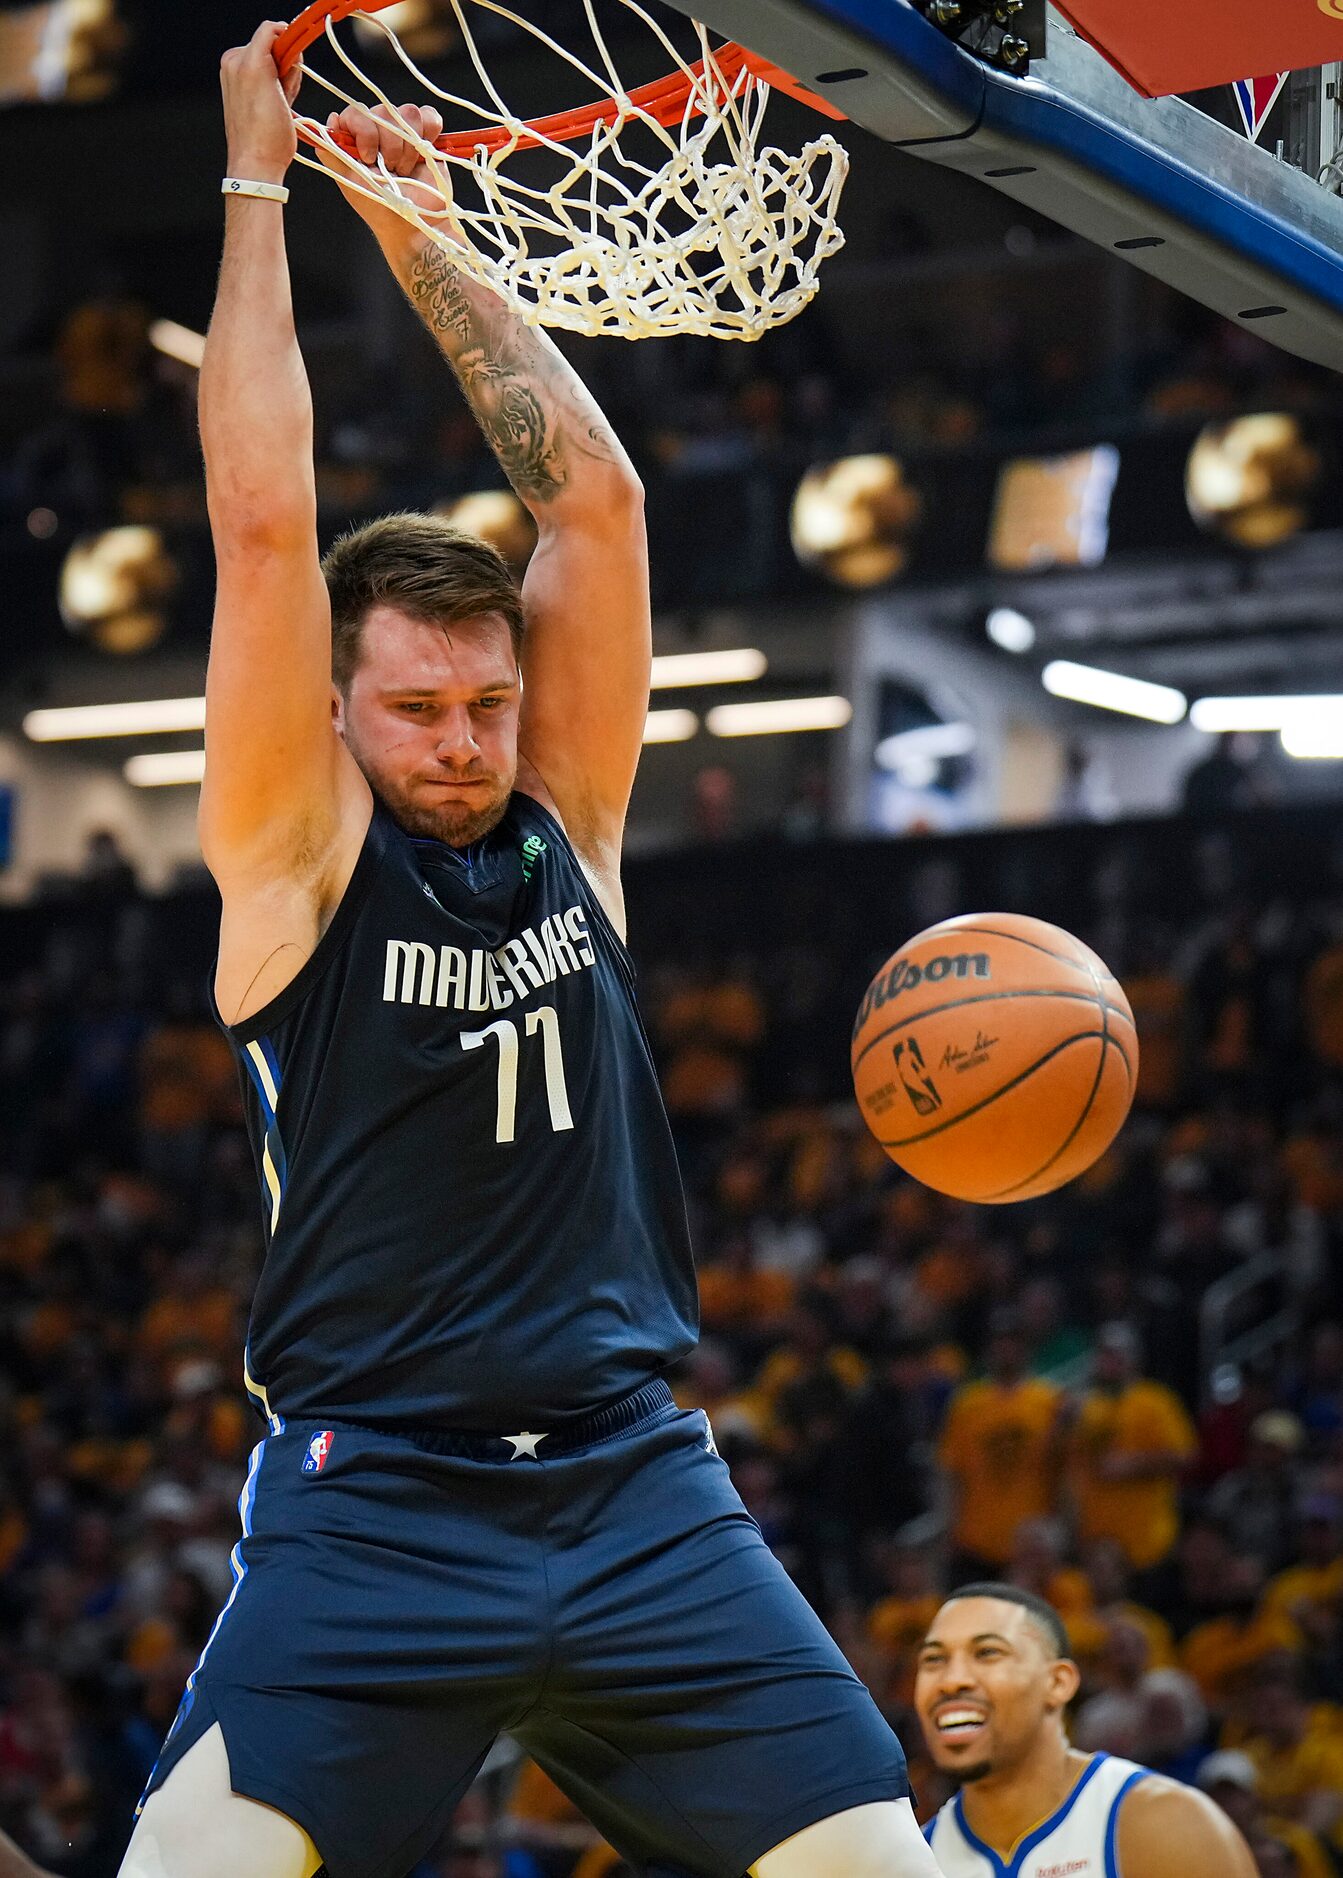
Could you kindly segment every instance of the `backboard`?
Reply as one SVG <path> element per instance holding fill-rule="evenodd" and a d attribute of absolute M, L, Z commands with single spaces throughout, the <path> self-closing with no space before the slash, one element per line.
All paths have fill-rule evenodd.
<path fill-rule="evenodd" d="M 867 130 L 917 156 L 978 178 L 1303 358 L 1343 370 L 1343 198 L 1318 180 L 1339 148 L 1337 67 L 1293 77 L 1256 143 L 1220 116 L 1212 100 L 1146 96 L 1120 72 L 1112 47 L 1102 53 L 1054 8 L 1015 0 L 671 0 L 671 4 L 781 65 Z M 1299 0 L 1262 7 L 1261 0 L 1219 0 L 1226 15 L 1299 19 Z M 1311 0 L 1312 11 L 1343 38 L 1343 0 L 1334 22 Z M 1126 1 L 1117 18 L 1141 12 Z"/>

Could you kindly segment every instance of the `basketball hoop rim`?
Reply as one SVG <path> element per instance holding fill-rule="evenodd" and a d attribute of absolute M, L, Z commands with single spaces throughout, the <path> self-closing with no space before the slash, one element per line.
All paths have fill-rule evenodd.
<path fill-rule="evenodd" d="M 521 149 L 544 143 L 571 142 L 590 133 L 598 124 L 613 124 L 625 107 L 612 96 L 595 103 L 524 122 L 534 135 L 521 139 L 506 126 L 497 124 L 441 134 L 433 146 L 444 154 L 469 160 L 476 151 L 491 153 L 508 145 Z M 335 25 L 354 14 L 375 14 L 394 4 L 394 0 L 313 0 L 279 36 L 272 51 L 281 79 L 288 75 L 306 50 L 325 34 L 328 23 Z M 746 71 L 758 81 L 778 90 L 834 121 L 847 121 L 843 112 L 776 65 L 730 40 L 715 50 L 712 60 L 730 86 Z M 629 91 L 625 97 L 638 113 L 666 127 L 683 119 L 697 81 L 704 78 L 704 61 L 698 61 L 685 72 L 678 71 Z"/>

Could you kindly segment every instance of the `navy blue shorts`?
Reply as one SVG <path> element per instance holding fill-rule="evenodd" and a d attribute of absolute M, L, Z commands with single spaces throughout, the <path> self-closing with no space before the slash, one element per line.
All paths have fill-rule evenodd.
<path fill-rule="evenodd" d="M 242 1499 L 244 1536 L 234 1554 L 236 1584 L 193 1675 L 145 1796 L 216 1721 L 222 1726 L 234 1791 L 281 1810 L 308 1832 L 333 1878 L 401 1878 L 442 1833 L 497 1735 L 507 1733 L 529 1752 L 637 1870 L 677 1878 L 736 1878 L 790 1834 L 851 1806 L 908 1795 L 904 1754 L 864 1687 L 771 1552 L 738 1497 L 701 1413 L 678 1411 L 660 1381 L 589 1420 L 580 1446 L 566 1430 L 524 1445 L 514 1460 L 512 1440 L 292 1424 L 254 1450 Z"/>

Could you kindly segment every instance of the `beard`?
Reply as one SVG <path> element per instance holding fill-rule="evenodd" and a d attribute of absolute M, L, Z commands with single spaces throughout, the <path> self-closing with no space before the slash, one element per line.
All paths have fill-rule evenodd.
<path fill-rule="evenodd" d="M 488 835 L 503 819 L 511 799 L 513 780 L 491 772 L 469 779 L 483 781 L 491 785 L 487 790 L 473 791 L 471 800 L 428 802 L 405 785 L 380 773 L 365 759 L 347 733 L 346 744 L 375 796 L 402 830 L 410 836 L 436 840 L 454 848 L 466 848 Z"/>
<path fill-rule="evenodd" d="M 370 786 L 401 829 L 410 836 L 433 839 L 455 848 L 466 848 L 488 835 L 502 820 L 508 807 L 512 790 L 501 787 L 476 804 L 465 802 L 443 803 L 435 809 L 401 791 L 389 791 L 386 785 L 368 777 Z"/>
<path fill-rule="evenodd" d="M 985 1778 L 994 1771 L 993 1763 L 987 1760 L 956 1771 L 952 1777 L 958 1787 L 969 1785 Z"/>

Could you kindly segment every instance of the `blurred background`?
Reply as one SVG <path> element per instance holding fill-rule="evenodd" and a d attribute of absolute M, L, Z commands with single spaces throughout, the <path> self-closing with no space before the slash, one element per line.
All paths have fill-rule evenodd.
<path fill-rule="evenodd" d="M 1339 385 L 994 196 L 852 133 L 845 247 L 806 314 L 762 343 L 563 341 L 629 445 L 648 488 L 659 666 L 627 864 L 632 945 L 688 1183 L 704 1288 L 705 1343 L 675 1382 L 681 1402 L 707 1408 L 750 1510 L 903 1734 L 925 1812 L 943 1799 L 908 1713 L 913 1647 L 951 1582 L 1006 1574 L 1058 1603 L 1085 1673 L 1073 1736 L 1205 1785 L 1251 1837 L 1264 1878 L 1343 1873 L 1343 477 L 1336 445 Z M 239 1374 L 261 1219 L 231 1060 L 204 1007 L 218 911 L 193 832 L 212 572 L 194 415 L 195 376 L 219 252 L 217 56 L 256 24 L 237 0 L 21 0 L 0 14 L 0 845 L 0 1824 L 46 1871 L 111 1878 L 136 1800 L 228 1584 L 238 1493 L 254 1428 Z M 1144 1065 L 1136 1117 L 1098 1169 L 1056 1197 L 1007 1210 L 958 1207 L 909 1182 L 869 1142 L 847 1090 L 847 1031 L 868 976 L 914 930 L 953 913 L 991 907 L 1038 914 L 1084 936 L 1122 977 L 1138 1017 Z M 322 533 L 403 506 L 450 512 L 526 562 L 528 528 L 435 353 L 331 188 L 299 172 L 287 221 L 301 338 L 315 388 Z M 595 1878 L 618 1867 L 560 1795 L 501 1748 L 423 1878 Z M 414 0 L 393 9 L 407 49 L 456 78 L 451 9 Z M 514 29 L 496 19 L 481 34 L 506 91 L 542 86 Z M 773 135 L 795 147 L 814 121 L 780 100 Z M 566 0 L 536 0 L 527 13 L 563 36 Z"/>

